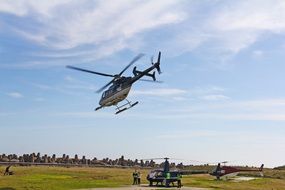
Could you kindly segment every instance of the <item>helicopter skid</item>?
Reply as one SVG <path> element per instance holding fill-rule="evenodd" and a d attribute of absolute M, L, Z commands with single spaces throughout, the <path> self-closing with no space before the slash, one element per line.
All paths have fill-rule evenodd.
<path fill-rule="evenodd" d="M 95 108 L 95 112 L 96 111 L 100 109 L 104 107 L 102 106 L 98 106 L 100 107 Z"/>
<path fill-rule="evenodd" d="M 138 101 L 133 104 L 130 106 L 132 107 L 138 104 Z"/>
<path fill-rule="evenodd" d="M 138 104 L 138 101 L 134 102 L 136 103 L 130 104 L 132 103 L 127 100 L 127 103 L 122 105 L 122 106 L 117 107 L 116 110 L 119 110 L 114 114 L 118 114 L 124 111 L 129 109 Z M 124 107 L 128 105 L 129 105 L 128 107 Z"/>

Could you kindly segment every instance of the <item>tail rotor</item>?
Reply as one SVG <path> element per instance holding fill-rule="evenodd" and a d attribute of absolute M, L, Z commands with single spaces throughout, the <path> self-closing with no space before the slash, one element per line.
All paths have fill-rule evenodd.
<path fill-rule="evenodd" d="M 155 65 L 156 63 L 156 68 L 159 74 L 161 74 L 162 73 L 160 67 L 160 66 L 161 52 L 159 51 L 157 63 L 156 61 Z"/>
<path fill-rule="evenodd" d="M 261 177 L 264 177 L 263 168 L 264 168 L 264 164 L 263 163 L 259 169 L 259 172 Z"/>

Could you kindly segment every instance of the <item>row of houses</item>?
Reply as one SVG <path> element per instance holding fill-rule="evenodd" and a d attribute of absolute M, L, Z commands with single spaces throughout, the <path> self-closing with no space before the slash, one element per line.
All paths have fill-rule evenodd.
<path fill-rule="evenodd" d="M 153 160 L 139 160 L 137 159 L 133 160 L 129 159 L 125 159 L 124 156 L 120 156 L 122 157 L 116 159 L 104 158 L 100 160 L 95 157 L 91 159 L 87 158 L 83 155 L 80 159 L 76 153 L 73 158 L 68 155 L 64 154 L 62 156 L 58 157 L 57 158 L 56 154 L 52 154 L 51 156 L 46 154 L 42 155 L 39 153 L 32 153 L 30 154 L 24 154 L 20 156 L 19 156 L 15 154 L 10 154 L 8 155 L 4 154 L 0 155 L 0 162 L 15 162 L 24 163 L 47 164 L 66 164 L 73 165 L 71 164 L 78 165 L 88 165 L 93 166 L 91 165 L 112 166 L 135 167 L 163 167 L 163 163 L 157 163 Z M 183 168 L 183 164 L 181 163 L 176 165 L 175 163 L 170 163 L 171 167 Z"/>

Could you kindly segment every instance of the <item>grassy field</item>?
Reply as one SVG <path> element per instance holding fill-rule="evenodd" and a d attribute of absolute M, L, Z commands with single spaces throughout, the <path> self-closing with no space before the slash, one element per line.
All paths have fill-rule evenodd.
<path fill-rule="evenodd" d="M 130 185 L 132 182 L 132 175 L 133 169 L 111 168 L 103 168 L 73 167 L 69 168 L 61 167 L 35 166 L 25 167 L 19 166 L 17 167 L 11 167 L 11 170 L 15 172 L 15 175 L 9 176 L 0 175 L 0 190 L 24 190 L 28 189 L 39 190 L 59 190 L 102 187 L 116 187 Z M 198 187 L 203 187 L 216 189 L 237 190 L 285 190 L 285 170 L 266 170 L 265 175 L 267 177 L 250 181 L 237 182 L 231 181 L 217 181 L 212 177 L 206 174 L 198 175 L 185 176 L 182 181 L 185 186 Z M 145 178 L 148 172 L 147 170 L 141 170 L 142 176 L 142 183 L 147 183 Z M 0 171 L 4 171 L 5 167 L 0 166 Z"/>

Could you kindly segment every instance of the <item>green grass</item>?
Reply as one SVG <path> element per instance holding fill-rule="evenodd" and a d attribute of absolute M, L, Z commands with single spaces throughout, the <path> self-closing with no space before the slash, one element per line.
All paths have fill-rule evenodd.
<path fill-rule="evenodd" d="M 264 178 L 258 178 L 254 180 L 246 181 L 236 182 L 232 180 L 224 181 L 223 180 L 219 181 L 215 180 L 215 178 L 210 176 L 206 174 L 203 174 L 199 175 L 185 176 L 183 179 L 183 183 L 185 186 L 200 187 L 216 189 L 233 190 L 285 190 L 285 181 L 284 179 Z"/>
<path fill-rule="evenodd" d="M 29 190 L 27 189 L 36 190 L 60 190 L 103 187 L 114 187 L 127 186 L 132 183 L 132 176 L 133 169 L 111 168 L 103 168 L 73 167 L 69 168 L 61 167 L 35 166 L 26 167 L 20 166 L 12 166 L 11 169 L 16 174 L 11 176 L 6 176 L 0 175 L 0 190 L 8 189 L 9 190 Z M 285 170 L 266 170 L 265 173 L 266 178 L 262 178 L 250 181 L 237 182 L 231 181 L 216 181 L 213 177 L 206 174 L 198 175 L 184 176 L 182 180 L 183 186 L 200 187 L 211 188 L 215 189 L 236 190 L 285 190 Z M 147 183 L 145 178 L 149 170 L 141 170 L 142 176 L 142 183 Z M 0 170 L 2 173 L 6 167 L 0 166 Z"/>
<path fill-rule="evenodd" d="M 0 190 L 5 187 L 19 190 L 24 189 L 32 189 L 39 190 L 43 189 L 48 190 L 54 190 L 77 189 L 81 188 L 104 187 L 116 187 L 121 186 L 130 185 L 132 181 L 131 175 L 133 170 L 129 169 L 105 168 L 88 168 L 70 167 L 72 168 L 58 167 L 33 166 L 31 167 L 11 167 L 11 170 L 16 174 L 11 176 L 0 176 Z M 146 170 L 141 170 L 142 174 L 145 178 L 147 172 Z M 0 171 L 4 171 L 4 167 L 0 167 Z M 142 182 L 146 183 L 146 180 L 142 180 Z"/>

